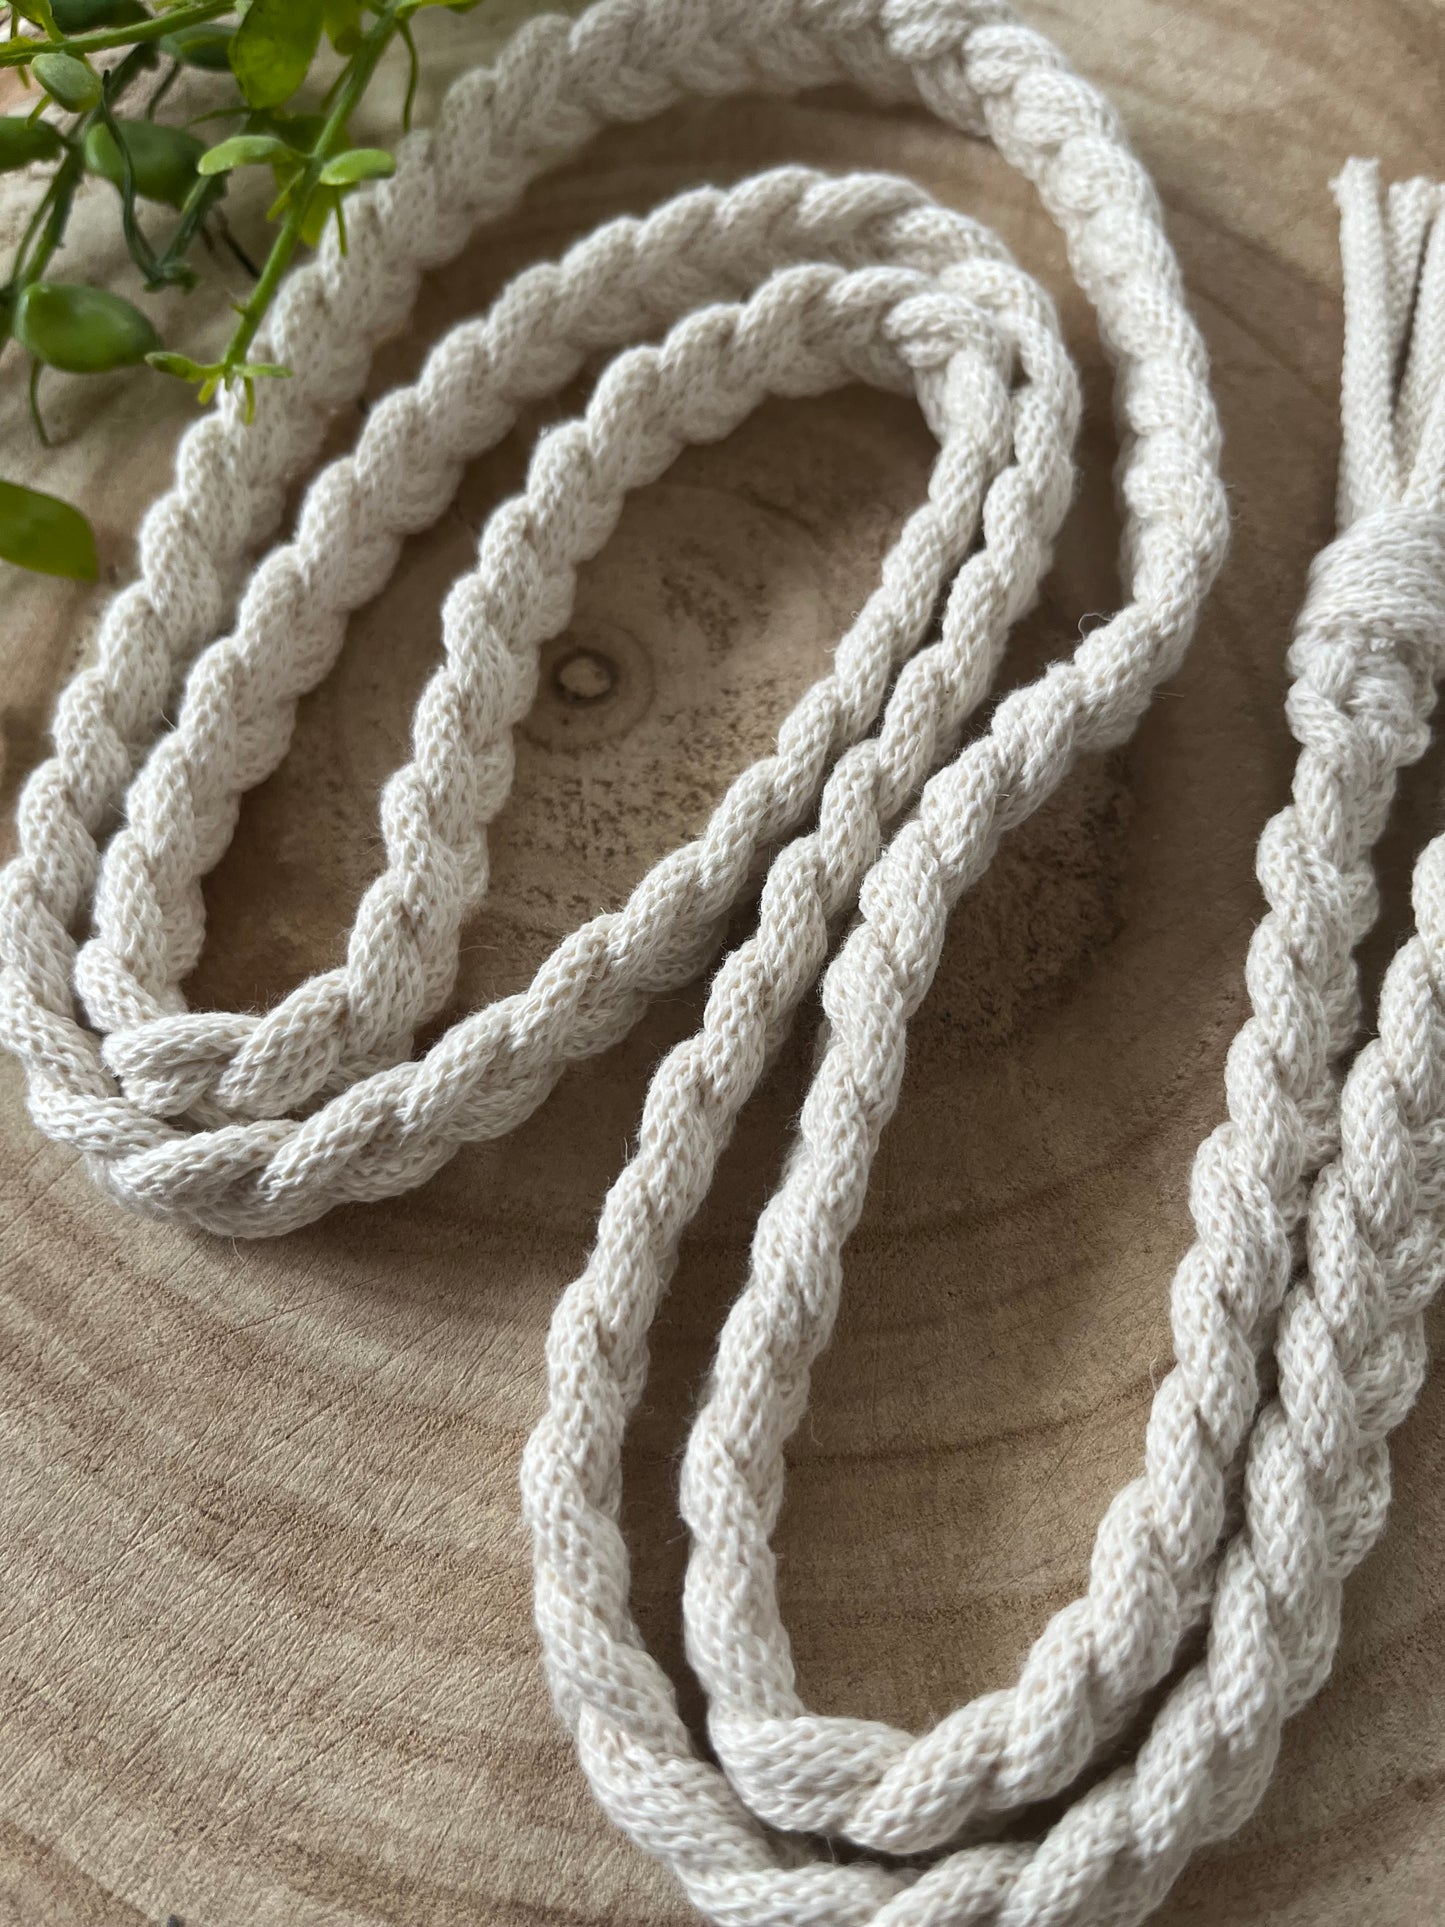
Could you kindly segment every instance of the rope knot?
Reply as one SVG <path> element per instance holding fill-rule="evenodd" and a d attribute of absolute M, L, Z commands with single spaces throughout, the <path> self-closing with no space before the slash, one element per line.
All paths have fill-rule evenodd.
<path fill-rule="evenodd" d="M 1308 591 L 1297 625 L 1291 669 L 1297 669 L 1297 652 L 1317 646 L 1343 645 L 1353 651 L 1365 650 L 1379 656 L 1401 656 L 1417 671 L 1432 676 L 1445 650 L 1445 512 L 1401 505 L 1375 510 L 1356 519 L 1316 556 L 1310 571 Z"/>

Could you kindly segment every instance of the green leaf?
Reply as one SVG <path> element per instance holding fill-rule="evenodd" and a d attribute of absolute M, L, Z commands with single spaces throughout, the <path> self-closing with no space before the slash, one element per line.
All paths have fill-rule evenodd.
<path fill-rule="evenodd" d="M 318 43 L 323 22 L 324 0 L 253 0 L 233 38 L 230 53 L 231 68 L 248 103 L 255 108 L 279 107 L 295 92 L 305 78 Z"/>
<path fill-rule="evenodd" d="M 98 566 L 94 533 L 86 518 L 76 508 L 53 495 L 10 482 L 0 481 L 0 558 L 33 571 L 79 580 L 95 580 Z"/>
<path fill-rule="evenodd" d="M 292 371 L 282 364 L 246 362 L 229 366 L 223 362 L 200 364 L 185 354 L 168 350 L 155 350 L 145 357 L 147 364 L 157 371 L 188 381 L 199 381 L 213 378 L 250 377 L 290 378 Z"/>
<path fill-rule="evenodd" d="M 0 171 L 7 171 L 25 166 L 33 162 L 54 159 L 62 151 L 63 141 L 57 128 L 46 120 L 15 116 L 0 117 Z"/>
<path fill-rule="evenodd" d="M 358 148 L 341 153 L 326 163 L 319 176 L 322 186 L 345 187 L 369 180 L 389 177 L 395 173 L 395 160 L 387 150 L 373 148 Z"/>
<path fill-rule="evenodd" d="M 145 8 L 136 0 L 51 0 L 51 12 L 56 26 L 63 34 L 76 34 L 112 26 L 132 24 L 148 17 Z"/>
<path fill-rule="evenodd" d="M 292 371 L 282 364 L 222 361 L 210 364 L 198 364 L 188 356 L 168 351 L 156 351 L 146 357 L 148 365 L 160 371 L 199 386 L 198 400 L 203 405 L 208 403 L 223 383 L 240 383 L 244 392 L 246 422 L 254 416 L 255 383 L 258 378 L 290 378 Z"/>
<path fill-rule="evenodd" d="M 197 162 L 197 171 L 204 176 L 226 173 L 238 167 L 266 163 L 274 167 L 296 169 L 301 162 L 295 151 L 283 141 L 272 136 L 251 134 L 233 136 L 202 153 Z"/>
<path fill-rule="evenodd" d="M 275 114 L 264 117 L 273 131 L 292 148 L 309 157 L 317 142 L 326 123 L 326 115 L 319 113 L 305 113 L 294 115 Z"/>
<path fill-rule="evenodd" d="M 306 245 L 312 248 L 317 247 L 332 215 L 336 214 L 341 235 L 342 251 L 345 252 L 345 230 L 342 222 L 340 191 L 334 188 L 317 186 L 308 204 L 301 226 L 301 236 Z"/>
<path fill-rule="evenodd" d="M 323 9 L 324 30 L 334 49 L 345 57 L 355 51 L 361 40 L 361 0 L 324 0 Z"/>
<path fill-rule="evenodd" d="M 180 209 L 195 181 L 198 163 L 206 151 L 202 142 L 185 130 L 143 119 L 116 121 L 115 126 L 130 162 L 135 194 Z M 124 190 L 125 168 L 121 148 L 110 127 L 98 122 L 87 129 L 83 151 L 87 169 L 112 183 L 119 190 Z"/>
<path fill-rule="evenodd" d="M 229 70 L 233 28 L 213 22 L 204 22 L 177 29 L 161 37 L 157 44 L 165 54 L 184 65 L 201 70 L 223 72 Z"/>
<path fill-rule="evenodd" d="M 198 381 L 204 379 L 211 372 L 208 366 L 196 362 L 190 357 L 178 352 L 165 350 L 153 350 L 145 356 L 147 365 L 158 371 L 186 381 Z"/>
<path fill-rule="evenodd" d="M 34 74 L 49 95 L 63 107 L 73 112 L 83 112 L 95 106 L 101 98 L 101 83 L 99 77 L 83 60 L 63 51 L 51 50 L 36 55 L 31 64 Z"/>
<path fill-rule="evenodd" d="M 14 306 L 13 325 L 15 337 L 26 350 L 44 364 L 72 373 L 98 373 L 138 363 L 161 345 L 151 320 L 124 298 L 105 290 L 78 284 L 31 282 L 21 289 Z"/>
<path fill-rule="evenodd" d="M 52 40 L 58 37 L 58 31 L 49 0 L 14 0 L 12 12 L 42 28 Z"/>

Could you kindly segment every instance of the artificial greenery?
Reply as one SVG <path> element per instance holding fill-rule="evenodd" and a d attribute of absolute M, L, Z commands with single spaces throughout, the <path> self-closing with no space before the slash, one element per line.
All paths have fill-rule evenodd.
<path fill-rule="evenodd" d="M 403 122 L 409 120 L 419 61 L 411 20 L 428 6 L 467 12 L 478 0 L 142 0 L 17 0 L 0 8 L 0 68 L 17 67 L 37 98 L 32 112 L 0 116 L 0 171 L 37 167 L 49 171 L 43 191 L 0 282 L 0 352 L 11 339 L 29 358 L 31 411 L 37 434 L 46 439 L 38 392 L 44 368 L 88 375 L 138 365 L 192 383 L 204 404 L 224 385 L 238 385 L 252 405 L 256 380 L 286 376 L 286 368 L 250 359 L 255 338 L 297 248 L 315 245 L 333 219 L 345 247 L 344 198 L 358 184 L 390 174 L 393 161 L 386 149 L 349 146 L 348 125 L 389 45 L 399 39 L 411 66 Z M 114 292 L 51 276 L 78 190 L 88 175 L 113 188 L 124 242 L 146 293 L 196 285 L 196 242 L 214 255 L 218 241 L 230 250 L 252 282 L 222 356 L 207 365 L 164 345 L 142 307 Z M 93 580 L 97 569 L 93 531 L 78 509 L 38 490 L 0 480 L 0 558 L 45 573 Z M 246 167 L 269 167 L 276 189 L 268 217 L 276 229 L 264 261 L 253 264 L 229 231 L 221 205 L 232 173 Z M 223 77 L 218 101 L 186 127 L 159 117 L 176 77 L 186 67 Z M 341 62 L 315 104 L 296 106 L 322 46 L 328 44 Z M 159 240 L 153 215 L 142 225 L 140 207 L 168 210 Z"/>

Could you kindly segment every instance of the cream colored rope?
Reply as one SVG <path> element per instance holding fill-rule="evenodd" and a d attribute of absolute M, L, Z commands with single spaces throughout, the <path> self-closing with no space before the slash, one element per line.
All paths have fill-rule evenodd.
<path fill-rule="evenodd" d="M 1386 980 L 1378 1037 L 1338 1082 L 1360 1022 L 1354 950 L 1376 911 L 1371 857 L 1401 766 L 1423 752 L 1445 630 L 1445 228 L 1436 188 L 1379 189 L 1361 163 L 1341 178 L 1347 317 L 1340 539 L 1319 559 L 1291 658 L 1296 790 L 1259 847 L 1268 912 L 1249 947 L 1250 1019 L 1229 1053 L 1227 1121 L 1200 1147 L 1191 1195 L 1197 1235 L 1173 1282 L 1176 1365 L 1154 1400 L 1143 1472 L 1105 1514 L 1085 1595 L 1046 1627 L 1013 1686 L 964 1706 L 925 1736 L 809 1712 L 796 1690 L 768 1545 L 813 1360 L 828 1338 L 877 1140 L 897 1100 L 908 1021 L 929 989 L 950 908 L 1082 753 L 1123 740 L 1184 650 L 1227 536 L 1207 371 L 1150 185 L 1105 101 L 997 0 L 601 0 L 576 22 L 544 17 L 450 94 L 437 128 L 403 145 L 397 177 L 356 200 L 350 245 L 291 277 L 267 349 L 295 370 L 247 428 L 229 403 L 184 438 L 174 489 L 145 520 L 139 580 L 111 604 L 97 654 L 61 698 L 54 755 L 23 793 L 20 854 L 0 881 L 0 1036 L 25 1062 L 32 1113 L 128 1205 L 221 1231 L 263 1235 L 419 1183 L 465 1142 L 502 1133 L 531 1112 L 571 1061 L 615 1042 L 651 996 L 700 972 L 763 850 L 774 847 L 753 932 L 719 967 L 701 1030 L 661 1065 L 586 1271 L 561 1299 L 549 1343 L 549 1406 L 524 1459 L 539 1630 L 555 1698 L 605 1808 L 720 1924 L 1087 1923 L 1139 1920 L 1195 1845 L 1238 1824 L 1265 1784 L 1282 1719 L 1328 1671 L 1341 1580 L 1380 1529 L 1388 1484 L 1384 1443 L 1424 1369 L 1419 1313 L 1437 1285 L 1445 1142 L 1445 856 L 1432 844 L 1416 877 L 1417 932 Z M 419 1058 L 412 1039 L 452 995 L 462 928 L 486 896 L 487 832 L 512 783 L 511 733 L 533 699 L 540 645 L 567 623 L 578 565 L 606 542 L 628 490 L 659 475 L 684 443 L 724 436 L 758 401 L 860 380 L 914 393 L 940 445 L 930 484 L 832 663 L 692 841 L 558 947 L 526 991 L 463 1017 Z M 293 536 L 254 565 L 226 634 L 227 596 L 318 448 L 327 414 L 361 389 L 373 343 L 404 320 L 420 276 L 607 120 L 639 118 L 685 95 L 846 78 L 989 137 L 1041 190 L 1116 362 L 1128 605 L 959 747 L 1066 512 L 1079 396 L 1049 302 L 990 233 L 894 178 L 782 169 L 603 227 L 442 341 L 417 382 L 372 409 L 356 449 L 311 483 Z M 600 350 L 615 350 L 584 415 L 549 434 L 445 605 L 445 657 L 416 710 L 411 758 L 382 795 L 386 866 L 363 898 L 342 962 L 261 1015 L 188 1010 L 181 989 L 205 938 L 201 882 L 229 842 L 242 795 L 283 759 L 299 697 L 330 670 L 351 612 L 385 583 L 405 535 L 440 515 L 470 460 Z M 700 1760 L 631 1618 L 619 1516 L 621 1436 L 646 1378 L 646 1331 L 735 1119 L 853 905 L 858 921 L 822 978 L 828 1033 L 784 1182 L 764 1214 L 684 1466 L 688 1641 L 722 1771 Z M 1035 1844 L 955 1842 L 1067 1787 L 1174 1669 L 1186 1632 L 1206 1627 L 1206 1658 L 1174 1681 L 1134 1762 L 1092 1785 Z M 806 1832 L 933 1863 L 836 1862 L 788 1838 Z"/>

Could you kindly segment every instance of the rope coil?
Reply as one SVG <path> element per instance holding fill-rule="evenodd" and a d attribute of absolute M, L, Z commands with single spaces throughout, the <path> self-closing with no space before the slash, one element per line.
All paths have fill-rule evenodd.
<path fill-rule="evenodd" d="M 1258 873 L 1270 907 L 1248 951 L 1251 1017 L 1228 1055 L 1228 1119 L 1199 1149 L 1190 1198 L 1197 1233 L 1172 1286 L 1176 1364 L 1154 1399 L 1142 1472 L 1101 1522 L 1086 1593 L 1045 1628 L 1012 1688 L 983 1696 L 922 1736 L 810 1712 L 797 1694 L 769 1544 L 812 1363 L 828 1339 L 874 1152 L 899 1094 L 907 1025 L 931 984 L 951 907 L 1082 753 L 1122 741 L 1186 646 L 1228 531 L 1205 358 L 1150 186 L 1107 103 L 997 0 L 600 0 L 576 22 L 544 16 L 450 93 L 436 129 L 403 143 L 396 176 L 356 199 L 347 256 L 332 247 L 290 279 L 266 347 L 295 377 L 262 393 L 252 428 L 231 401 L 184 437 L 174 490 L 145 518 L 139 580 L 111 603 L 96 657 L 61 697 L 52 757 L 21 798 L 19 855 L 0 878 L 0 1038 L 24 1060 L 32 1114 L 128 1206 L 225 1232 L 265 1236 L 423 1181 L 463 1143 L 508 1131 L 540 1103 L 570 1061 L 616 1042 L 652 995 L 699 973 L 763 848 L 776 845 L 752 934 L 718 968 L 701 1029 L 658 1068 L 633 1157 L 608 1195 L 590 1263 L 559 1303 L 548 1344 L 549 1402 L 522 1465 L 541 1641 L 554 1697 L 605 1810 L 723 1927 L 1055 1927 L 1140 1920 L 1195 1846 L 1240 1824 L 1268 1780 L 1283 1718 L 1319 1687 L 1334 1653 L 1340 1583 L 1380 1531 L 1389 1492 L 1385 1441 L 1424 1373 L 1421 1313 L 1440 1283 L 1445 1174 L 1445 846 L 1431 844 L 1415 876 L 1417 931 L 1386 977 L 1377 1036 L 1340 1080 L 1361 1019 L 1354 951 L 1377 911 L 1371 856 L 1401 768 L 1423 753 L 1445 639 L 1445 226 L 1438 189 L 1414 181 L 1381 198 L 1371 169 L 1353 162 L 1339 182 L 1347 311 L 1339 538 L 1317 562 L 1290 658 L 1295 794 L 1261 839 Z M 725 436 L 765 395 L 805 395 L 857 378 L 916 395 L 940 447 L 928 489 L 832 664 L 691 842 L 557 948 L 526 991 L 462 1018 L 420 1058 L 412 1040 L 452 995 L 462 928 L 487 891 L 486 829 L 511 788 L 511 731 L 532 702 L 540 645 L 567 623 L 577 566 L 606 542 L 627 492 L 660 474 L 685 442 Z M 897 179 L 782 169 L 612 224 L 522 277 L 370 413 L 356 449 L 311 483 L 294 534 L 257 564 L 220 639 L 230 593 L 318 449 L 327 414 L 361 390 L 373 345 L 405 319 L 421 276 L 608 120 L 644 118 L 682 96 L 848 79 L 987 137 L 1039 187 L 1116 364 L 1128 605 L 956 748 L 1042 575 L 1067 503 L 1079 395 L 1050 304 L 990 233 Z M 601 349 L 616 350 L 583 417 L 551 432 L 445 605 L 445 659 L 417 706 L 411 760 L 382 795 L 386 866 L 361 903 L 344 959 L 263 1014 L 188 1011 L 181 988 L 205 937 L 201 881 L 230 841 L 242 796 L 285 756 L 297 701 L 336 661 L 348 616 L 386 582 L 404 537 L 440 515 L 468 462 Z M 827 1034 L 784 1182 L 764 1213 L 683 1466 L 688 1656 L 708 1692 L 717 1769 L 701 1760 L 628 1610 L 619 1448 L 646 1376 L 646 1332 L 736 1118 L 855 901 L 858 920 L 822 978 Z M 1062 1793 L 1137 1713 L 1202 1627 L 1206 1657 L 1174 1679 L 1134 1762 L 1096 1781 L 1037 1842 L 957 1844 L 1021 1805 Z M 839 1864 L 786 1837 L 812 1831 L 931 1864 Z"/>
<path fill-rule="evenodd" d="M 1084 748 L 1121 737 L 1182 652 L 1226 535 L 1206 366 L 1149 185 L 1106 103 L 994 0 L 959 6 L 718 0 L 666 12 L 645 0 L 606 0 L 575 21 L 543 16 L 449 94 L 435 130 L 403 142 L 395 177 L 356 200 L 348 255 L 331 248 L 292 277 L 270 324 L 267 352 L 294 370 L 247 429 L 234 401 L 183 439 L 174 490 L 145 518 L 140 579 L 109 608 L 96 660 L 61 697 L 52 758 L 20 802 L 21 855 L 0 881 L 0 1037 L 25 1060 L 31 1111 L 43 1130 L 85 1153 L 99 1181 L 131 1207 L 243 1236 L 290 1230 L 344 1200 L 387 1196 L 423 1181 L 464 1142 L 505 1132 L 536 1108 L 567 1062 L 620 1038 L 649 996 L 698 974 L 761 846 L 791 833 L 818 804 L 829 765 L 841 772 L 821 820 L 846 847 L 830 856 L 831 914 L 851 898 L 882 836 L 982 698 L 1009 624 L 1033 596 L 1063 504 L 1076 398 L 1048 305 L 993 239 L 900 182 L 778 169 L 730 193 L 686 195 L 642 222 L 619 221 L 512 284 L 487 317 L 452 331 L 416 382 L 372 410 L 357 448 L 312 483 L 294 535 L 254 568 L 229 635 L 212 642 L 242 557 L 275 528 L 284 489 L 315 456 L 327 412 L 360 390 L 373 343 L 403 320 L 421 275 L 608 119 L 641 118 L 682 95 L 853 78 L 884 99 L 911 92 L 968 130 L 987 128 L 1053 206 L 1119 361 L 1135 602 L 1029 696 L 1003 706 L 990 740 L 1014 745 L 990 775 L 1017 821 Z M 624 906 L 574 931 L 522 993 L 462 1019 L 420 1060 L 409 1057 L 414 1032 L 450 995 L 462 924 L 486 891 L 485 827 L 511 785 L 510 730 L 531 702 L 538 644 L 565 624 L 576 564 L 605 540 L 626 491 L 660 472 L 684 441 L 723 434 L 766 393 L 803 393 L 855 378 L 914 385 L 943 444 L 930 505 L 906 528 L 832 670 L 783 725 L 776 753 L 739 777 L 698 841 L 664 860 Z M 418 705 L 411 760 L 381 799 L 388 867 L 363 898 L 342 965 L 310 980 L 266 1015 L 187 1011 L 181 989 L 205 938 L 201 881 L 232 835 L 241 796 L 285 755 L 297 699 L 331 668 L 350 612 L 383 586 L 405 534 L 436 519 L 471 459 L 600 348 L 662 333 L 614 361 L 585 416 L 539 447 L 527 491 L 488 523 L 477 569 L 454 586 L 443 614 L 447 658 Z M 986 546 L 952 588 L 940 646 L 917 653 L 935 606 L 981 525 Z M 151 749 L 177 676 L 195 651 L 173 727 Z M 876 724 L 887 696 L 889 719 L 857 765 L 843 754 Z M 127 821 L 101 853 L 96 835 L 124 796 Z M 89 900 L 95 932 L 78 951 L 71 929 Z"/>
<path fill-rule="evenodd" d="M 984 739 L 926 785 L 918 813 L 869 871 L 856 926 L 822 983 L 828 1032 L 783 1182 L 757 1225 L 748 1282 L 727 1319 L 684 1461 L 681 1504 L 693 1541 L 684 1599 L 688 1656 L 709 1698 L 709 1736 L 727 1779 L 699 1761 L 627 1610 L 627 1558 L 617 1523 L 620 1438 L 645 1376 L 645 1334 L 737 1107 L 734 1053 L 761 1005 L 739 982 L 746 944 L 719 971 L 701 1033 L 665 1060 L 649 1093 L 638 1150 L 607 1198 L 592 1259 L 557 1308 L 548 1345 L 551 1400 L 524 1456 L 523 1499 L 534 1536 L 537 1618 L 554 1693 L 597 1795 L 619 1826 L 666 1861 L 709 1919 L 751 1927 L 796 1922 L 1086 1924 L 1138 1921 L 1159 1901 L 1192 1849 L 1241 1825 L 1267 1784 L 1283 1719 L 1319 1689 L 1334 1657 L 1341 1582 L 1378 1536 L 1388 1501 L 1387 1433 L 1411 1405 L 1426 1366 L 1420 1315 L 1445 1276 L 1439 1209 L 1445 1198 L 1445 838 L 1423 853 L 1414 883 L 1418 933 L 1395 960 L 1381 996 L 1380 1034 L 1339 1081 L 1361 1020 L 1355 949 L 1378 912 L 1372 858 L 1401 768 L 1423 754 L 1445 643 L 1445 388 L 1422 380 L 1445 344 L 1445 224 L 1439 191 L 1416 182 L 1392 191 L 1383 222 L 1373 167 L 1352 162 L 1338 184 L 1349 298 L 1341 536 L 1317 561 L 1290 657 L 1289 722 L 1301 745 L 1292 801 L 1265 829 L 1257 867 L 1270 908 L 1250 944 L 1245 976 L 1253 1013 L 1228 1053 L 1228 1120 L 1200 1146 L 1190 1194 L 1197 1236 L 1172 1285 L 1176 1364 L 1154 1398 L 1141 1477 L 1115 1497 L 1098 1531 L 1087 1594 L 1053 1616 L 1011 1688 L 979 1697 L 921 1736 L 810 1712 L 797 1694 L 769 1539 L 783 1500 L 784 1446 L 806 1408 L 809 1368 L 832 1331 L 845 1242 L 860 1212 L 872 1157 L 898 1093 L 905 1027 L 930 981 L 949 905 L 976 872 L 956 857 L 972 833 L 986 863 L 992 828 L 968 777 L 993 752 Z M 830 1834 L 889 1855 L 925 1854 L 1069 1786 L 1172 1672 L 1187 1632 L 1204 1626 L 1205 1658 L 1176 1677 L 1133 1762 L 1096 1781 L 1036 1843 L 955 1846 L 920 1872 L 807 1860 L 757 1829 Z M 1375 264 L 1394 263 L 1362 285 L 1355 267 L 1373 228 Z M 1262 1402 L 1261 1363 L 1273 1349 L 1279 1390 Z M 1393 340 L 1386 364 L 1359 346 L 1372 332 Z"/>

